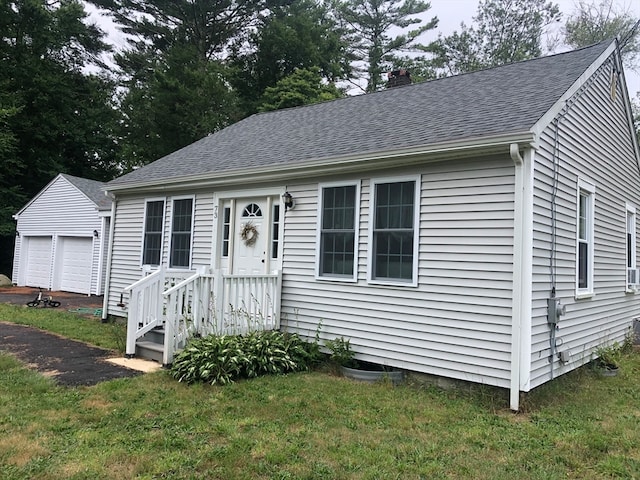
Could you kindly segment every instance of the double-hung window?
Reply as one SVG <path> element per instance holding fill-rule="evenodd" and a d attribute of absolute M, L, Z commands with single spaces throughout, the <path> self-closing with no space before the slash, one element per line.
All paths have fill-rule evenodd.
<path fill-rule="evenodd" d="M 413 179 L 381 180 L 373 181 L 372 186 L 373 192 L 373 198 L 370 223 L 370 259 L 369 280 L 373 282 L 417 285 L 417 259 L 419 204 L 419 179 Z"/>
<path fill-rule="evenodd" d="M 143 243 L 142 264 L 147 265 L 156 266 L 160 264 L 162 247 L 162 237 L 164 221 L 164 200 L 146 201 L 145 208 L 144 239 Z"/>
<path fill-rule="evenodd" d="M 320 218 L 319 241 L 320 249 L 318 257 L 317 273 L 320 278 L 328 277 L 349 280 L 356 280 L 356 257 L 357 217 L 359 190 L 359 184 L 333 184 L 320 186 L 319 214 Z"/>
<path fill-rule="evenodd" d="M 594 288 L 593 284 L 594 280 L 594 229 L 595 207 L 595 186 L 579 180 L 578 185 L 577 214 L 576 271 L 576 296 L 589 296 L 593 294 Z"/>
<path fill-rule="evenodd" d="M 191 252 L 192 222 L 193 216 L 193 198 L 186 198 L 184 199 L 173 199 L 171 235 L 171 242 L 169 266 L 172 268 L 190 268 Z"/>
<path fill-rule="evenodd" d="M 640 279 L 638 273 L 636 259 L 636 214 L 635 207 L 628 204 L 626 206 L 626 255 L 627 277 L 627 288 L 635 290 L 640 283 Z"/>

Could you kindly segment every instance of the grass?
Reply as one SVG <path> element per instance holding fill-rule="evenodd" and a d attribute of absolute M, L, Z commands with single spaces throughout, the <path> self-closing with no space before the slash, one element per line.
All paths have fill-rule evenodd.
<path fill-rule="evenodd" d="M 0 321 L 6 321 L 34 327 L 104 348 L 117 351 L 124 352 L 126 337 L 126 325 L 122 321 L 103 324 L 98 316 L 82 316 L 53 308 L 33 308 L 4 304 L 0 304 Z"/>
<path fill-rule="evenodd" d="M 320 372 L 258 378 L 222 387 L 203 385 L 188 386 L 174 381 L 163 371 L 134 378 L 114 380 L 91 387 L 62 388 L 6 355 L 0 354 L 0 479 L 196 479 L 409 479 L 470 478 L 575 479 L 640 478 L 640 357 L 636 354 L 623 356 L 619 376 L 605 379 L 586 367 L 537 389 L 526 398 L 524 414 L 509 413 L 506 392 L 478 387 L 463 391 L 447 391 L 417 386 L 365 385 Z M 87 321 L 68 315 L 70 324 Z M 0 310 L 0 319 L 4 319 L 7 310 Z M 110 326 L 97 323 L 97 330 Z M 15 310 L 17 320 L 23 310 Z"/>

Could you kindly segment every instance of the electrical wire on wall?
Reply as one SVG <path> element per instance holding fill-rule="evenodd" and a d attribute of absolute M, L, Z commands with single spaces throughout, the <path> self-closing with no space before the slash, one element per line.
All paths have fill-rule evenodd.
<path fill-rule="evenodd" d="M 611 100 L 616 101 L 615 91 L 621 83 L 618 77 L 622 74 L 618 63 L 620 56 L 620 47 L 606 60 L 572 96 L 565 101 L 565 105 L 553 121 L 552 177 L 552 185 L 550 203 L 551 236 L 549 256 L 550 286 L 550 296 L 548 300 L 548 323 L 550 330 L 550 354 L 549 358 L 551 379 L 554 379 L 554 364 L 558 356 L 557 348 L 562 345 L 562 339 L 557 338 L 558 325 L 557 320 L 558 312 L 563 311 L 557 297 L 557 244 L 558 240 L 557 225 L 558 194 L 560 179 L 560 143 L 561 124 L 577 101 L 600 76 L 610 68 L 611 74 L 610 84 L 612 93 Z M 640 21 L 633 27 L 638 28 Z"/>
<path fill-rule="evenodd" d="M 553 121 L 553 132 L 552 169 L 551 211 L 551 242 L 549 256 L 549 264 L 551 285 L 550 294 L 551 300 L 556 297 L 557 280 L 556 276 L 557 270 L 557 199 L 559 180 L 559 176 L 560 122 L 568 112 L 568 107 L 566 104 L 562 111 Z M 550 327 L 550 378 L 554 379 L 554 365 L 557 345 L 556 334 L 557 328 L 557 323 L 548 322 Z"/>

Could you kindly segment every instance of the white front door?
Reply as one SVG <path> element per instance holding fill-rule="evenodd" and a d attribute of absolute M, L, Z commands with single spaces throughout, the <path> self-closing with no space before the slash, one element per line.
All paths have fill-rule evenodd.
<path fill-rule="evenodd" d="M 236 200 L 235 224 L 236 228 L 234 243 L 233 273 L 241 275 L 258 275 L 266 273 L 267 255 L 269 240 L 269 212 L 266 198 L 253 198 Z"/>

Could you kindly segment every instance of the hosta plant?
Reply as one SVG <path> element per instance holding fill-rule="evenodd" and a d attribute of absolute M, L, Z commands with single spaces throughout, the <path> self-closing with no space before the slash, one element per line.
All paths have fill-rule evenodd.
<path fill-rule="evenodd" d="M 257 331 L 244 335 L 220 336 L 215 335 L 191 340 L 185 349 L 175 357 L 171 370 L 172 376 L 179 381 L 188 383 L 203 382 L 223 385 L 231 382 L 238 378 L 250 378 L 267 374 L 282 374 L 295 371 L 307 370 L 320 360 L 318 344 L 305 342 L 297 335 L 274 331 Z"/>

